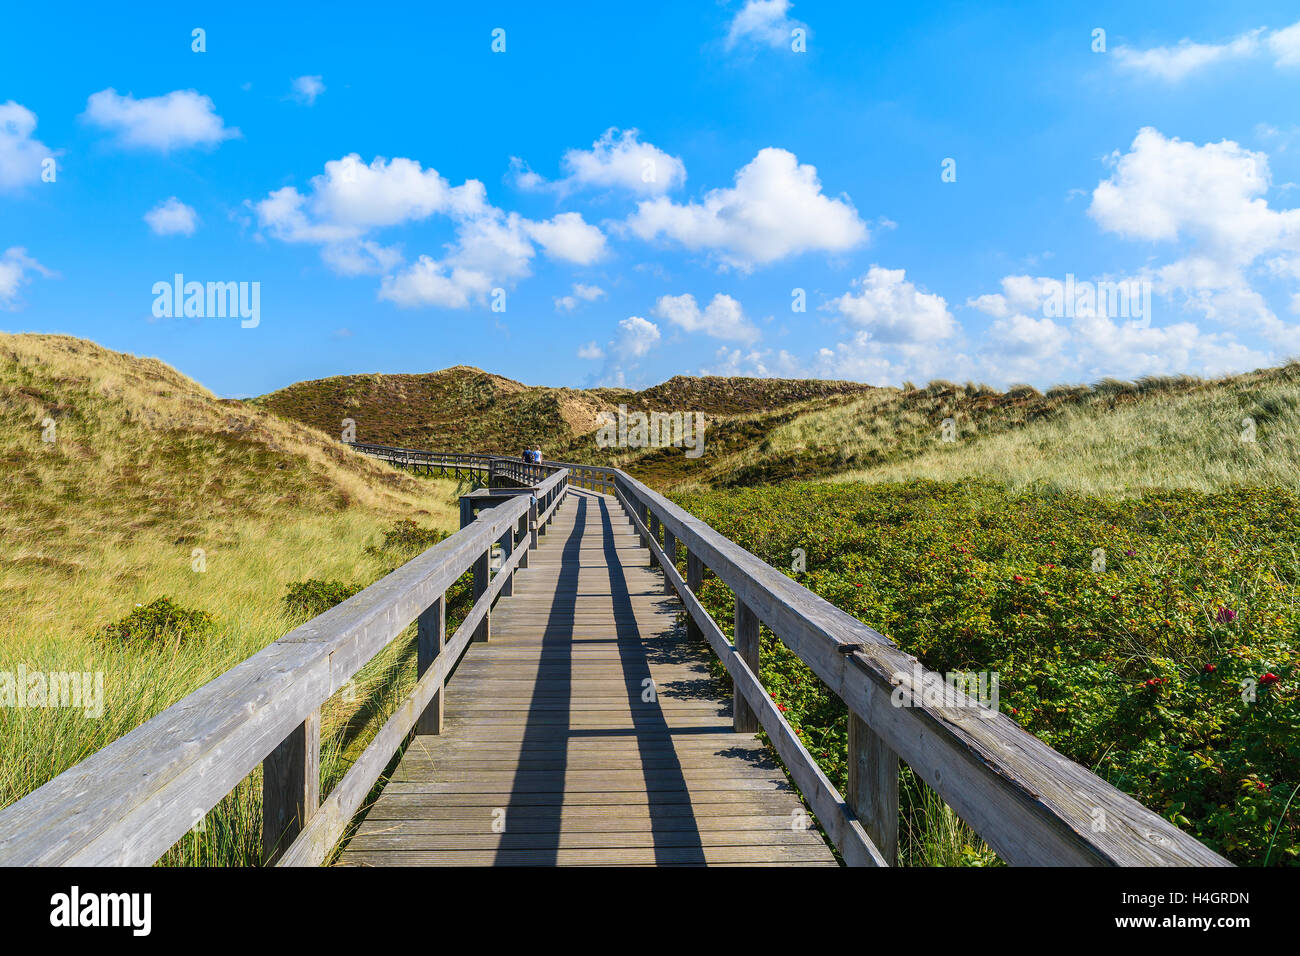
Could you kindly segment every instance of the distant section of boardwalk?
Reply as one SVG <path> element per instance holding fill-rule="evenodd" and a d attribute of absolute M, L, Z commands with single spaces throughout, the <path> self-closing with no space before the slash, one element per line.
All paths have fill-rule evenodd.
<path fill-rule="evenodd" d="M 836 865 L 832 852 L 806 818 L 793 788 L 753 735 L 733 733 L 730 703 L 722 702 L 708 668 L 706 646 L 687 646 L 679 599 L 664 595 L 664 582 L 617 499 L 573 487 L 512 587 L 492 611 L 490 642 L 472 644 L 447 685 L 443 734 L 417 736 L 339 860 L 346 865 Z"/>

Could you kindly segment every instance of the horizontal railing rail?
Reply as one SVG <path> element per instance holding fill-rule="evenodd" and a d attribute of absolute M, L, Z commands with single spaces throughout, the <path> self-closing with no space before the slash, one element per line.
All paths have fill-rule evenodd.
<path fill-rule="evenodd" d="M 555 468 L 563 468 L 569 470 L 572 484 L 585 489 L 610 494 L 614 494 L 616 478 L 619 472 L 615 468 L 604 466 L 595 466 L 572 463 L 552 461 L 544 461 L 545 465 Z"/>
<path fill-rule="evenodd" d="M 525 486 L 538 482 L 559 468 L 569 467 L 555 463 L 528 462 L 516 457 L 482 454 L 446 453 L 381 445 L 372 443 L 344 442 L 345 446 L 396 465 L 418 471 L 450 471 L 457 474 L 461 471 L 483 473 L 491 480 L 504 478 Z M 589 474 L 582 478 L 581 487 L 590 487 L 592 482 Z M 592 470 L 586 466 L 573 466 L 588 473 Z"/>
<path fill-rule="evenodd" d="M 565 469 L 546 469 L 547 475 L 530 493 L 513 496 L 374 584 L 298 628 L 0 812 L 0 865 L 146 865 L 155 862 L 258 766 L 263 768 L 263 852 L 266 863 L 318 864 L 327 857 L 389 761 L 420 722 L 440 723 L 443 686 L 447 673 L 475 633 L 484 633 L 493 600 L 506 588 L 569 489 Z M 413 690 L 323 802 L 319 801 L 320 707 L 413 622 L 417 622 L 418 680 Z M 484 569 L 483 581 L 476 580 L 473 605 L 453 637 L 444 643 L 446 591 L 471 567 Z M 494 544 L 504 547 L 503 563 L 489 581 L 486 571 Z"/>

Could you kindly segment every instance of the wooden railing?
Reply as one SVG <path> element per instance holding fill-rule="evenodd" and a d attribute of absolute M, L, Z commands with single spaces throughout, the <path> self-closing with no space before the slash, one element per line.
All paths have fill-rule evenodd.
<path fill-rule="evenodd" d="M 617 469 L 603 466 L 593 466 L 573 463 L 546 461 L 545 465 L 555 468 L 563 468 L 569 470 L 571 485 L 589 490 L 610 494 L 614 493 L 616 478 L 619 473 Z"/>
<path fill-rule="evenodd" d="M 562 466 L 555 463 L 530 463 L 515 457 L 480 454 L 446 453 L 379 445 L 371 443 L 343 442 L 345 446 L 400 467 L 419 472 L 431 473 L 438 471 L 455 475 L 466 474 L 479 474 L 495 484 L 497 479 L 509 479 L 522 487 L 537 483 Z M 573 466 L 579 469 L 590 471 L 586 466 Z"/>
<path fill-rule="evenodd" d="M 495 456 L 480 454 L 447 453 L 380 445 L 371 443 L 343 442 L 345 446 L 402 467 L 430 472 L 440 470 L 471 473 L 476 472 L 487 475 L 490 471 Z"/>
<path fill-rule="evenodd" d="M 545 468 L 547 475 L 530 493 L 508 497 L 457 532 L 351 598 L 296 629 L 0 813 L 0 865 L 146 865 L 156 861 L 260 764 L 263 770 L 263 850 L 265 862 L 312 866 L 325 861 L 384 769 L 414 729 L 436 732 L 441 723 L 443 685 L 448 672 L 474 636 L 484 632 L 494 600 L 509 584 L 568 491 L 566 470 Z M 419 679 L 411 692 L 324 800 L 319 799 L 320 707 L 415 620 Z M 471 566 L 485 573 L 475 576 L 474 603 L 450 641 L 445 639 L 446 591 Z M 496 543 L 507 545 L 501 566 L 488 579 L 489 555 Z"/>
<path fill-rule="evenodd" d="M 1228 861 L 1147 808 L 973 698 L 945 687 L 944 703 L 928 703 L 941 679 L 876 631 L 822 599 L 637 480 L 618 471 L 615 491 L 689 614 L 691 630 L 705 637 L 724 663 L 736 688 L 735 724 L 739 731 L 761 725 L 828 835 L 849 863 L 893 863 L 897 850 L 899 760 L 903 761 L 1008 863 L 1024 865 L 1227 866 Z M 801 659 L 848 708 L 848 793 L 841 797 L 786 722 L 758 679 L 760 622 Z M 734 643 L 730 643 L 696 597 L 707 568 L 735 594 Z M 686 549 L 686 580 L 676 570 L 678 544 Z"/>
<path fill-rule="evenodd" d="M 440 731 L 443 685 L 449 669 L 471 640 L 486 635 L 489 612 L 571 486 L 616 495 L 665 578 L 665 590 L 682 598 L 690 634 L 707 641 L 726 667 L 735 688 L 734 726 L 743 733 L 763 729 L 831 841 L 849 865 L 891 865 L 897 854 L 899 762 L 905 762 L 1009 864 L 1230 866 L 1225 859 L 980 702 L 958 691 L 933 704 L 927 692 L 938 678 L 882 635 L 811 592 L 634 478 L 615 468 L 554 462 L 530 464 L 504 456 L 466 456 L 357 444 L 352 448 L 408 468 L 463 468 L 525 484 L 545 474 L 531 494 L 485 496 L 496 503 L 458 532 L 362 592 L 298 629 L 0 813 L 0 864 L 152 863 L 261 762 L 264 770 L 264 853 L 282 864 L 318 864 L 326 858 L 388 762 L 412 730 Z M 416 619 L 419 679 L 413 691 L 323 803 L 318 798 L 319 706 Z M 760 625 L 765 625 L 844 701 L 849 713 L 847 795 L 836 791 L 758 679 Z M 730 641 L 697 597 L 707 570 L 735 593 L 734 641 Z M 445 642 L 445 590 L 472 565 L 475 571 L 474 604 L 454 636 Z M 490 576 L 489 554 L 497 541 L 502 545 L 502 568 Z M 684 577 L 678 566 L 678 547 L 685 549 Z"/>
<path fill-rule="evenodd" d="M 663 567 L 666 593 L 677 593 L 686 608 L 688 634 L 707 640 L 728 671 L 735 689 L 734 724 L 737 731 L 754 732 L 761 726 L 830 839 L 850 865 L 893 865 L 897 855 L 899 763 L 905 762 L 1008 863 L 1034 865 L 1227 866 L 1227 860 L 974 698 L 945 686 L 943 703 L 927 703 L 941 679 L 876 631 L 821 598 L 618 468 L 546 461 L 546 465 L 568 469 L 571 485 L 615 495 L 630 516 L 655 565 Z M 839 794 L 782 714 L 758 678 L 760 625 L 765 625 L 845 703 L 848 711 L 848 793 Z M 736 601 L 731 642 L 697 597 L 707 570 L 731 589 Z M 685 577 L 678 571 L 678 548 L 685 550 Z"/>

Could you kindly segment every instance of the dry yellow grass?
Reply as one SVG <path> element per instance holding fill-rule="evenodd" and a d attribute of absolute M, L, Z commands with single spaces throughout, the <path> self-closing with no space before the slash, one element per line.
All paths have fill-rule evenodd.
<path fill-rule="evenodd" d="M 159 361 L 132 357 L 64 336 L 0 335 L 0 463 L 5 477 L 0 489 L 0 672 L 103 672 L 104 710 L 97 720 L 71 708 L 0 708 L 0 807 L 19 798 L 286 633 L 294 624 L 280 605 L 287 583 L 312 577 L 369 584 L 395 562 L 364 552 L 399 518 L 451 531 L 456 521 L 456 483 L 408 476 L 344 449 L 326 435 L 242 403 L 223 401 Z M 407 642 L 400 641 L 361 676 L 354 699 L 331 701 L 326 710 L 326 784 L 335 779 L 392 707 L 392 696 L 408 679 Z M 171 854 L 171 862 L 246 863 L 256 859 L 259 782 L 253 777 L 209 818 L 211 826 Z M 216 616 L 215 630 L 199 641 L 144 649 L 115 646 L 97 635 L 105 625 L 162 596 Z"/>
<path fill-rule="evenodd" d="M 997 431 L 958 417 L 957 441 L 944 443 L 939 429 L 924 427 L 905 455 L 895 455 L 880 464 L 837 474 L 832 480 L 884 482 L 922 478 L 940 480 L 983 478 L 1004 482 L 1015 491 L 1033 485 L 1107 497 L 1139 495 L 1149 490 L 1177 488 L 1211 492 L 1242 486 L 1279 487 L 1300 491 L 1300 384 L 1287 369 L 1243 376 L 1186 390 L 1155 391 L 1133 401 L 1111 405 L 1102 401 L 1065 405 L 1056 414 Z M 872 427 L 866 441 L 881 444 L 878 427 Z M 846 427 L 864 427 L 850 422 L 831 440 L 839 440 Z"/>

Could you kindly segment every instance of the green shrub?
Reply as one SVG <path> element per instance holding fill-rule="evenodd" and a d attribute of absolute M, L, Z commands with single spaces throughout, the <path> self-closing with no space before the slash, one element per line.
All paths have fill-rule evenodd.
<path fill-rule="evenodd" d="M 1217 494 L 1166 492 L 1118 502 L 1041 489 L 1014 496 L 995 484 L 913 482 L 901 485 L 792 484 L 678 496 L 683 507 L 829 601 L 891 638 L 935 671 L 997 671 L 1001 709 L 1024 728 L 1239 864 L 1300 864 L 1300 797 L 1287 802 L 1300 784 L 1300 554 L 1300 498 L 1284 490 L 1243 489 Z M 798 658 L 765 633 L 761 677 L 810 751 L 837 787 L 846 784 L 846 710 Z M 730 622 L 734 599 L 722 582 L 707 578 L 701 598 L 717 621 Z M 806 550 L 806 571 L 792 571 L 791 551 Z"/>
<path fill-rule="evenodd" d="M 216 621 L 212 615 L 202 610 L 184 608 L 167 597 L 162 597 L 147 605 L 139 605 L 120 621 L 105 626 L 100 635 L 107 640 L 138 646 L 161 645 L 173 642 L 180 643 L 199 637 L 214 626 Z"/>
<path fill-rule="evenodd" d="M 365 553 L 378 557 L 396 557 L 411 558 L 447 538 L 449 533 L 439 529 L 425 529 L 409 519 L 398 520 L 391 529 L 383 533 L 383 541 L 381 545 L 368 547 Z"/>
<path fill-rule="evenodd" d="M 292 582 L 287 585 L 287 592 L 282 600 L 286 611 L 292 616 L 309 619 L 319 615 L 361 591 L 365 586 L 332 580 L 309 579 L 304 581 Z"/>

